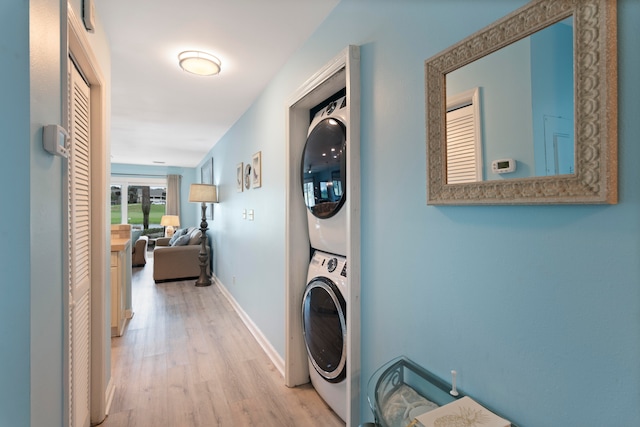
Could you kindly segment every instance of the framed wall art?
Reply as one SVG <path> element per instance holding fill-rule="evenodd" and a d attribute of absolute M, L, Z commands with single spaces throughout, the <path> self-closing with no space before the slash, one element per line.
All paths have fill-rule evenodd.
<path fill-rule="evenodd" d="M 252 160 L 252 184 L 253 188 L 257 188 L 261 187 L 261 150 L 253 155 Z"/>
<path fill-rule="evenodd" d="M 247 164 L 245 165 L 244 176 L 244 184 L 246 189 L 249 190 L 251 187 L 251 168 L 252 170 L 251 164 Z"/>
<path fill-rule="evenodd" d="M 237 163 L 236 174 L 236 186 L 237 192 L 242 192 L 244 187 L 244 166 L 242 162 L 238 164 Z"/>

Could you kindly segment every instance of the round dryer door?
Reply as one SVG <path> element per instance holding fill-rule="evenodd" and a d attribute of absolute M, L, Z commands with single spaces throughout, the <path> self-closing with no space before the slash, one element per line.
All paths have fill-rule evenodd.
<path fill-rule="evenodd" d="M 346 303 L 337 286 L 330 280 L 324 277 L 316 277 L 308 284 L 304 294 L 302 307 L 303 331 L 307 351 L 310 360 L 317 372 L 328 381 L 335 383 L 342 381 L 346 375 Z"/>
<path fill-rule="evenodd" d="M 301 169 L 301 181 L 303 185 L 303 194 L 306 206 L 316 217 L 323 219 L 330 218 L 338 212 L 344 203 L 346 195 L 346 128 L 342 122 L 333 118 L 328 118 L 319 122 L 313 129 L 309 135 L 303 153 Z"/>

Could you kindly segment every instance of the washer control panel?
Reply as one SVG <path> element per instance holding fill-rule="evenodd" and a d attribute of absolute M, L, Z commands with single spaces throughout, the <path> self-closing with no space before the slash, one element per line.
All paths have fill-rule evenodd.
<path fill-rule="evenodd" d="M 338 264 L 338 262 L 337 258 L 333 257 L 328 260 L 327 267 L 328 272 L 332 273 L 333 272 L 334 272 Z"/>
<path fill-rule="evenodd" d="M 340 275 L 346 278 L 347 276 L 347 264 L 346 260 L 341 271 Z"/>
<path fill-rule="evenodd" d="M 347 101 L 346 96 L 342 96 L 344 97 L 338 99 L 334 101 L 329 102 L 326 106 L 321 108 L 314 116 L 313 121 L 318 121 L 322 118 L 327 117 L 331 115 L 337 111 L 335 110 L 341 110 L 347 106 Z"/>
<path fill-rule="evenodd" d="M 315 251 L 310 264 L 316 266 L 319 270 L 319 272 L 326 271 L 327 274 L 338 274 L 343 277 L 347 278 L 347 265 L 346 258 L 341 256 L 335 256 L 335 255 L 319 251 Z"/>

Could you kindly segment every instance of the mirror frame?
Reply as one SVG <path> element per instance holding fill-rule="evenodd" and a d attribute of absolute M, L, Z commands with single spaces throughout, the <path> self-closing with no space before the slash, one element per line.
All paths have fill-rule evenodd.
<path fill-rule="evenodd" d="M 467 38 L 425 61 L 425 78 L 427 158 L 427 205 L 593 204 L 617 204 L 617 14 L 616 0 L 535 0 Z M 574 102 L 575 174 L 487 181 L 459 184 L 446 184 L 446 75 L 455 70 L 570 16 L 574 17 Z"/>

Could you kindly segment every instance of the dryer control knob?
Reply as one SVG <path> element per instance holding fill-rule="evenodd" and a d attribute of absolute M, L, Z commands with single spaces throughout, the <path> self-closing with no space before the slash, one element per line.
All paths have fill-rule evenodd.
<path fill-rule="evenodd" d="M 330 114 L 334 111 L 337 106 L 337 102 L 335 100 L 328 105 L 326 109 L 326 113 L 329 115 Z"/>
<path fill-rule="evenodd" d="M 328 262 L 327 269 L 329 273 L 332 273 L 337 268 L 338 262 L 337 258 L 331 258 Z"/>

